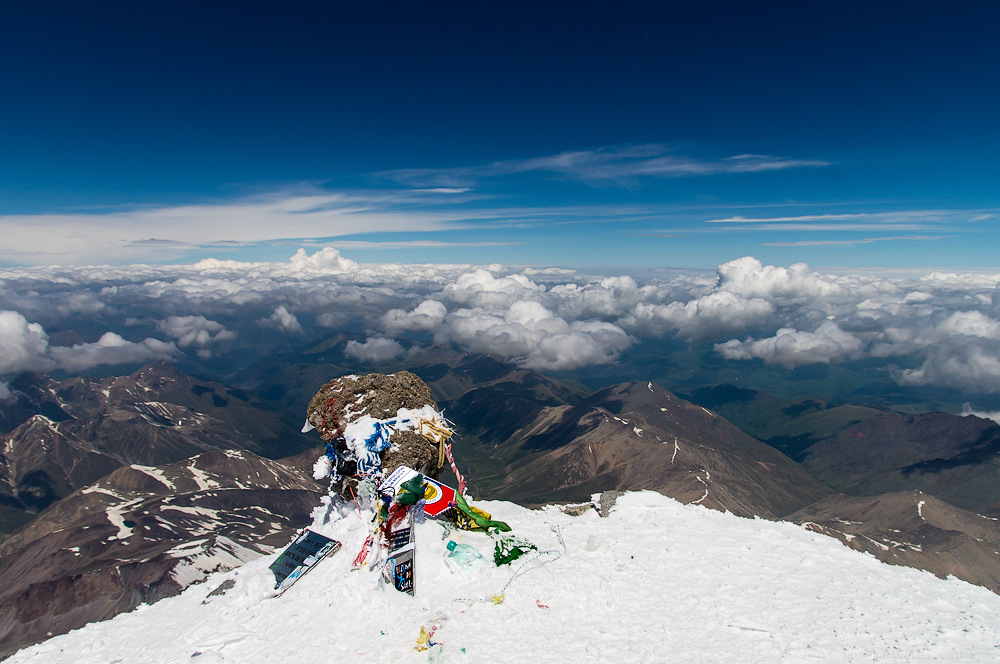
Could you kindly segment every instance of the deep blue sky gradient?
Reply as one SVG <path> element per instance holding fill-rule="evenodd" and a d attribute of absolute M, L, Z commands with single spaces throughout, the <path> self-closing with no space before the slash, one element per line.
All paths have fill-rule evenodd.
<path fill-rule="evenodd" d="M 653 216 L 561 225 L 549 223 L 390 238 L 519 242 L 506 248 L 344 250 L 359 260 L 424 260 L 580 264 L 703 265 L 749 253 L 783 263 L 800 260 L 823 265 L 995 265 L 996 220 L 949 222 L 930 230 L 715 232 L 704 224 L 710 218 L 937 210 L 993 212 L 999 207 L 1000 102 L 1000 7 L 994 3 L 802 3 L 694 2 L 688 4 L 431 2 L 421 3 L 67 2 L 3 4 L 0 15 L 0 216 L 228 201 L 299 186 L 368 191 L 419 185 L 384 174 L 405 169 L 451 169 L 545 157 L 571 151 L 657 144 L 680 156 L 711 161 L 744 154 L 825 162 L 823 166 L 687 177 L 641 177 L 595 183 L 547 171 L 478 175 L 469 186 L 481 199 L 462 204 L 472 209 L 566 206 L 646 206 Z M 773 242 L 913 236 L 937 240 L 884 240 L 862 245 L 761 246 Z M 246 257 L 285 256 L 289 247 L 257 246 Z M 655 234 L 700 238 L 685 249 Z M 388 239 L 359 233 L 353 240 Z"/>

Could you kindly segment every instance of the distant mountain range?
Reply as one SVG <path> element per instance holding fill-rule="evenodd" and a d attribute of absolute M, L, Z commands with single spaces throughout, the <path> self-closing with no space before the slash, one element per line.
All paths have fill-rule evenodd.
<path fill-rule="evenodd" d="M 176 463 L 154 466 L 126 465 L 55 503 L 0 545 L 0 657 L 28 643 L 133 609 L 140 604 L 173 595 L 212 572 L 229 570 L 287 543 L 291 533 L 307 521 L 326 490 L 305 473 L 291 466 L 239 450 L 211 450 Z"/>
<path fill-rule="evenodd" d="M 557 404 L 559 396 L 566 397 L 553 382 L 530 372 L 512 371 L 449 402 L 449 411 L 463 433 L 462 452 L 478 470 L 475 475 L 487 495 L 532 504 L 556 501 L 586 501 L 592 493 L 608 489 L 654 489 L 685 502 L 695 502 L 745 516 L 779 517 L 824 497 L 828 490 L 782 453 L 753 438 L 710 411 L 681 399 L 654 382 L 624 384 L 606 388 L 572 404 Z M 530 384 L 526 389 L 518 389 L 522 382 Z"/>
<path fill-rule="evenodd" d="M 836 489 L 852 495 L 867 496 L 914 489 L 923 491 L 961 508 L 1000 517 L 1000 427 L 994 422 L 976 417 L 962 417 L 941 413 L 914 415 L 887 413 L 854 425 L 807 448 L 803 454 L 803 465 L 812 474 Z"/>
<path fill-rule="evenodd" d="M 627 382 L 597 390 L 449 347 L 429 347 L 397 366 L 421 375 L 458 429 L 453 448 L 475 498 L 505 498 L 530 505 L 554 502 L 584 502 L 603 490 L 653 489 L 678 500 L 749 517 L 790 520 L 890 562 L 952 575 L 1000 592 L 1000 490 L 996 481 L 1000 459 L 1000 426 L 987 420 L 943 414 L 909 415 L 811 397 L 792 402 L 730 385 L 716 385 L 676 394 L 654 381 Z M 240 388 L 188 376 L 161 362 L 126 376 L 94 379 L 22 375 L 9 382 L 16 400 L 1 405 L 0 524 L 10 536 L 0 543 L 0 652 L 173 593 L 216 568 L 230 567 L 285 543 L 326 491 L 309 476 L 319 438 L 299 433 L 308 400 L 329 378 L 351 372 L 341 350 L 349 339 L 338 336 L 293 358 L 266 358 L 234 377 Z"/>
<path fill-rule="evenodd" d="M 212 381 L 197 380 L 174 369 L 170 364 L 159 362 L 125 376 L 100 379 L 74 378 L 59 381 L 43 375 L 24 374 L 10 383 L 14 401 L 0 404 L 0 422 L 4 427 L 0 449 L 0 536 L 10 532 L 48 505 L 124 465 L 135 463 L 151 466 L 179 461 L 204 451 L 220 449 L 245 449 L 269 458 L 287 457 L 314 445 L 316 441 L 298 433 L 298 421 L 268 403 L 244 391 Z"/>

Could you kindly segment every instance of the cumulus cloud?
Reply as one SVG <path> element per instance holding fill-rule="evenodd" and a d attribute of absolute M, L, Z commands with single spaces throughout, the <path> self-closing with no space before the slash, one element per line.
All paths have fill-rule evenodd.
<path fill-rule="evenodd" d="M 0 315 L 0 375 L 22 371 L 46 371 L 57 368 L 69 371 L 77 371 L 104 364 L 140 363 L 157 359 L 175 359 L 179 352 L 174 343 L 167 343 L 150 337 L 140 342 L 130 342 L 113 332 L 104 333 L 97 342 L 77 344 L 72 346 L 52 346 L 44 329 L 38 323 L 29 323 L 18 311 L 2 311 Z"/>
<path fill-rule="evenodd" d="M 806 263 L 796 263 L 787 268 L 776 266 L 765 266 L 758 260 L 752 257 L 744 257 L 722 264 L 718 268 L 720 290 L 730 291 L 746 297 L 756 297 L 770 300 L 781 299 L 840 299 L 847 295 L 848 291 L 833 279 L 811 271 Z"/>
<path fill-rule="evenodd" d="M 949 338 L 933 346 L 920 368 L 903 370 L 897 374 L 897 380 L 902 385 L 933 385 L 983 393 L 1000 393 L 1000 341 L 964 336 Z"/>
<path fill-rule="evenodd" d="M 0 375 L 22 371 L 45 371 L 53 366 L 52 360 L 47 355 L 49 341 L 48 336 L 42 326 L 36 323 L 29 323 L 18 311 L 0 311 Z"/>
<path fill-rule="evenodd" d="M 354 261 L 343 257 L 337 249 L 330 247 L 326 247 L 310 256 L 303 248 L 298 249 L 296 253 L 290 258 L 291 270 L 300 273 L 317 273 L 342 272 L 357 269 L 359 264 Z"/>
<path fill-rule="evenodd" d="M 402 309 L 391 309 L 384 314 L 381 319 L 381 325 L 388 333 L 393 334 L 408 330 L 432 330 L 441 324 L 447 315 L 447 308 L 441 302 L 434 300 L 425 300 L 409 312 Z"/>
<path fill-rule="evenodd" d="M 549 295 L 548 300 L 556 312 L 565 317 L 576 319 L 584 318 L 621 316 L 639 303 L 647 300 L 658 301 L 665 295 L 655 286 L 640 287 L 632 277 L 627 275 L 619 275 L 581 284 L 564 282 L 555 284 L 548 290 Z"/>
<path fill-rule="evenodd" d="M 148 338 L 140 342 L 129 342 L 114 332 L 106 332 L 97 342 L 78 344 L 71 346 L 51 346 L 48 353 L 59 367 L 68 371 L 77 371 L 105 364 L 111 365 L 147 362 L 160 359 L 174 360 L 179 354 L 176 344 Z"/>
<path fill-rule="evenodd" d="M 638 304 L 630 314 L 622 319 L 622 323 L 627 327 L 660 335 L 666 331 L 675 331 L 679 337 L 694 341 L 719 337 L 744 331 L 748 328 L 765 323 L 774 312 L 774 305 L 761 298 L 747 298 L 729 291 L 718 291 L 684 303 L 675 301 L 665 305 L 644 303 Z"/>
<path fill-rule="evenodd" d="M 302 334 L 303 330 L 296 316 L 292 313 L 283 305 L 278 305 L 269 317 L 257 320 L 257 324 L 263 327 L 277 330 L 287 334 L 291 334 L 295 335 Z"/>
<path fill-rule="evenodd" d="M 1000 275 L 991 273 L 820 272 L 800 263 L 782 268 L 747 256 L 723 264 L 715 271 L 665 271 L 611 275 L 591 275 L 561 268 L 512 268 L 503 266 L 370 264 L 353 262 L 331 247 L 313 252 L 297 251 L 286 261 L 254 263 L 213 259 L 178 266 L 0 268 L 0 339 L 0 361 L 7 372 L 60 368 L 45 330 L 60 330 L 61 338 L 74 331 L 102 329 L 125 335 L 127 327 L 152 329 L 162 342 L 206 358 L 223 340 L 234 347 L 251 343 L 253 335 L 231 336 L 253 324 L 308 338 L 338 330 L 369 335 L 369 341 L 350 346 L 358 356 L 399 352 L 391 343 L 414 331 L 471 352 L 486 352 L 528 368 L 562 370 L 615 362 L 624 350 L 649 338 L 674 337 L 695 345 L 711 341 L 730 362 L 760 357 L 777 366 L 796 367 L 808 361 L 833 362 L 865 357 L 906 385 L 933 385 L 977 392 L 994 390 L 988 363 L 975 367 L 979 357 L 989 358 L 1000 341 Z M 151 343 L 133 341 L 132 356 L 174 352 Z M 89 344 L 76 349 L 83 365 L 99 356 Z M 127 345 L 104 357 L 128 357 Z"/>
<path fill-rule="evenodd" d="M 879 342 L 873 345 L 871 354 L 876 357 L 886 357 L 906 355 L 930 349 L 932 353 L 941 352 L 941 348 L 934 349 L 934 347 L 950 343 L 955 337 L 973 337 L 982 340 L 1000 340 L 1000 322 L 979 311 L 956 311 L 941 319 L 935 324 L 929 322 L 935 318 L 935 311 L 931 307 L 923 320 L 915 317 L 909 320 L 907 326 L 886 326 Z"/>
<path fill-rule="evenodd" d="M 979 337 L 987 339 L 1000 340 L 1000 322 L 991 318 L 979 311 L 959 311 L 950 315 L 937 326 L 938 331 L 945 336 L 965 335 Z"/>
<path fill-rule="evenodd" d="M 454 303 L 474 307 L 500 307 L 509 306 L 518 301 L 528 300 L 545 291 L 545 287 L 535 283 L 523 274 L 514 274 L 498 277 L 486 269 L 480 268 L 462 274 L 452 283 L 447 284 L 443 290 L 443 296 Z"/>
<path fill-rule="evenodd" d="M 392 339 L 379 337 L 367 338 L 363 344 L 353 340 L 348 341 L 344 350 L 345 355 L 360 360 L 375 363 L 382 363 L 399 357 L 405 354 L 405 350 L 400 343 Z"/>
<path fill-rule="evenodd" d="M 437 335 L 438 341 L 454 341 L 471 351 L 496 354 L 513 360 L 522 366 L 535 369 L 566 370 L 589 365 L 610 363 L 617 359 L 620 353 L 631 345 L 634 339 L 618 326 L 603 321 L 566 321 L 537 302 L 524 300 L 512 303 L 505 311 L 488 311 L 482 308 L 460 309 L 449 315 Z"/>
<path fill-rule="evenodd" d="M 229 331 L 222 324 L 208 319 L 201 315 L 193 315 L 189 316 L 171 316 L 164 320 L 158 322 L 157 326 L 159 330 L 169 337 L 176 339 L 179 346 L 184 347 L 194 346 L 203 349 L 215 342 L 226 341 L 235 338 L 235 332 Z"/>
<path fill-rule="evenodd" d="M 826 321 L 813 332 L 804 332 L 789 328 L 779 329 L 775 336 L 757 340 L 749 338 L 744 341 L 732 340 L 715 346 L 716 351 L 726 358 L 744 360 L 760 357 L 765 363 L 791 368 L 802 365 L 833 362 L 859 355 L 863 345 L 860 339 L 842 330 L 834 322 Z"/>

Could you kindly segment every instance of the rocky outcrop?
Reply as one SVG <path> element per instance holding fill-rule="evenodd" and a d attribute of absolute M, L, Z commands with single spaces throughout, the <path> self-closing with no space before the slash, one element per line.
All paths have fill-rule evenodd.
<path fill-rule="evenodd" d="M 365 441 L 353 438 L 378 434 L 373 427 L 375 422 L 389 424 L 384 430 L 387 436 L 385 450 L 369 450 L 378 457 L 375 464 L 384 476 L 400 466 L 407 466 L 431 477 L 436 477 L 443 466 L 440 456 L 440 441 L 426 431 L 419 421 L 437 413 L 438 408 L 427 385 L 418 376 L 406 371 L 386 375 L 375 373 L 362 376 L 348 375 L 326 382 L 309 402 L 306 419 L 327 445 L 333 465 L 334 488 L 346 496 L 354 489 L 365 468 L 359 469 L 360 458 Z M 431 418 L 443 426 L 444 420 L 438 416 Z"/>

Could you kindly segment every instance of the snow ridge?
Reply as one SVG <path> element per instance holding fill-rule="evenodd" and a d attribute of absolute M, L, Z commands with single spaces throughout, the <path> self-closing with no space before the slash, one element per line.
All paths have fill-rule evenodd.
<path fill-rule="evenodd" d="M 793 524 L 748 519 L 680 503 L 651 491 L 622 494 L 607 519 L 592 510 L 574 518 L 554 506 L 532 511 L 507 502 L 477 503 L 543 550 L 566 551 L 559 556 L 535 556 L 508 567 L 459 568 L 446 563 L 448 538 L 470 545 L 491 558 L 492 542 L 485 534 L 446 530 L 430 518 L 417 524 L 416 597 L 382 588 L 369 568 L 351 572 L 351 563 L 371 524 L 350 505 L 327 498 L 316 511 L 313 529 L 342 541 L 344 550 L 325 560 L 289 592 L 273 598 L 272 554 L 193 586 L 180 595 L 48 641 L 13 655 L 8 664 L 68 664 L 110 662 L 261 664 L 284 661 L 342 661 L 379 663 L 440 661 L 455 662 L 565 662 L 570 661 L 795 663 L 815 661 L 999 661 L 1000 649 L 995 629 L 1000 597 L 983 588 L 909 568 L 885 565 L 834 540 Z M 421 653 L 413 649 L 423 626 L 441 648 Z M 506 586 L 501 603 L 491 600 Z"/>

